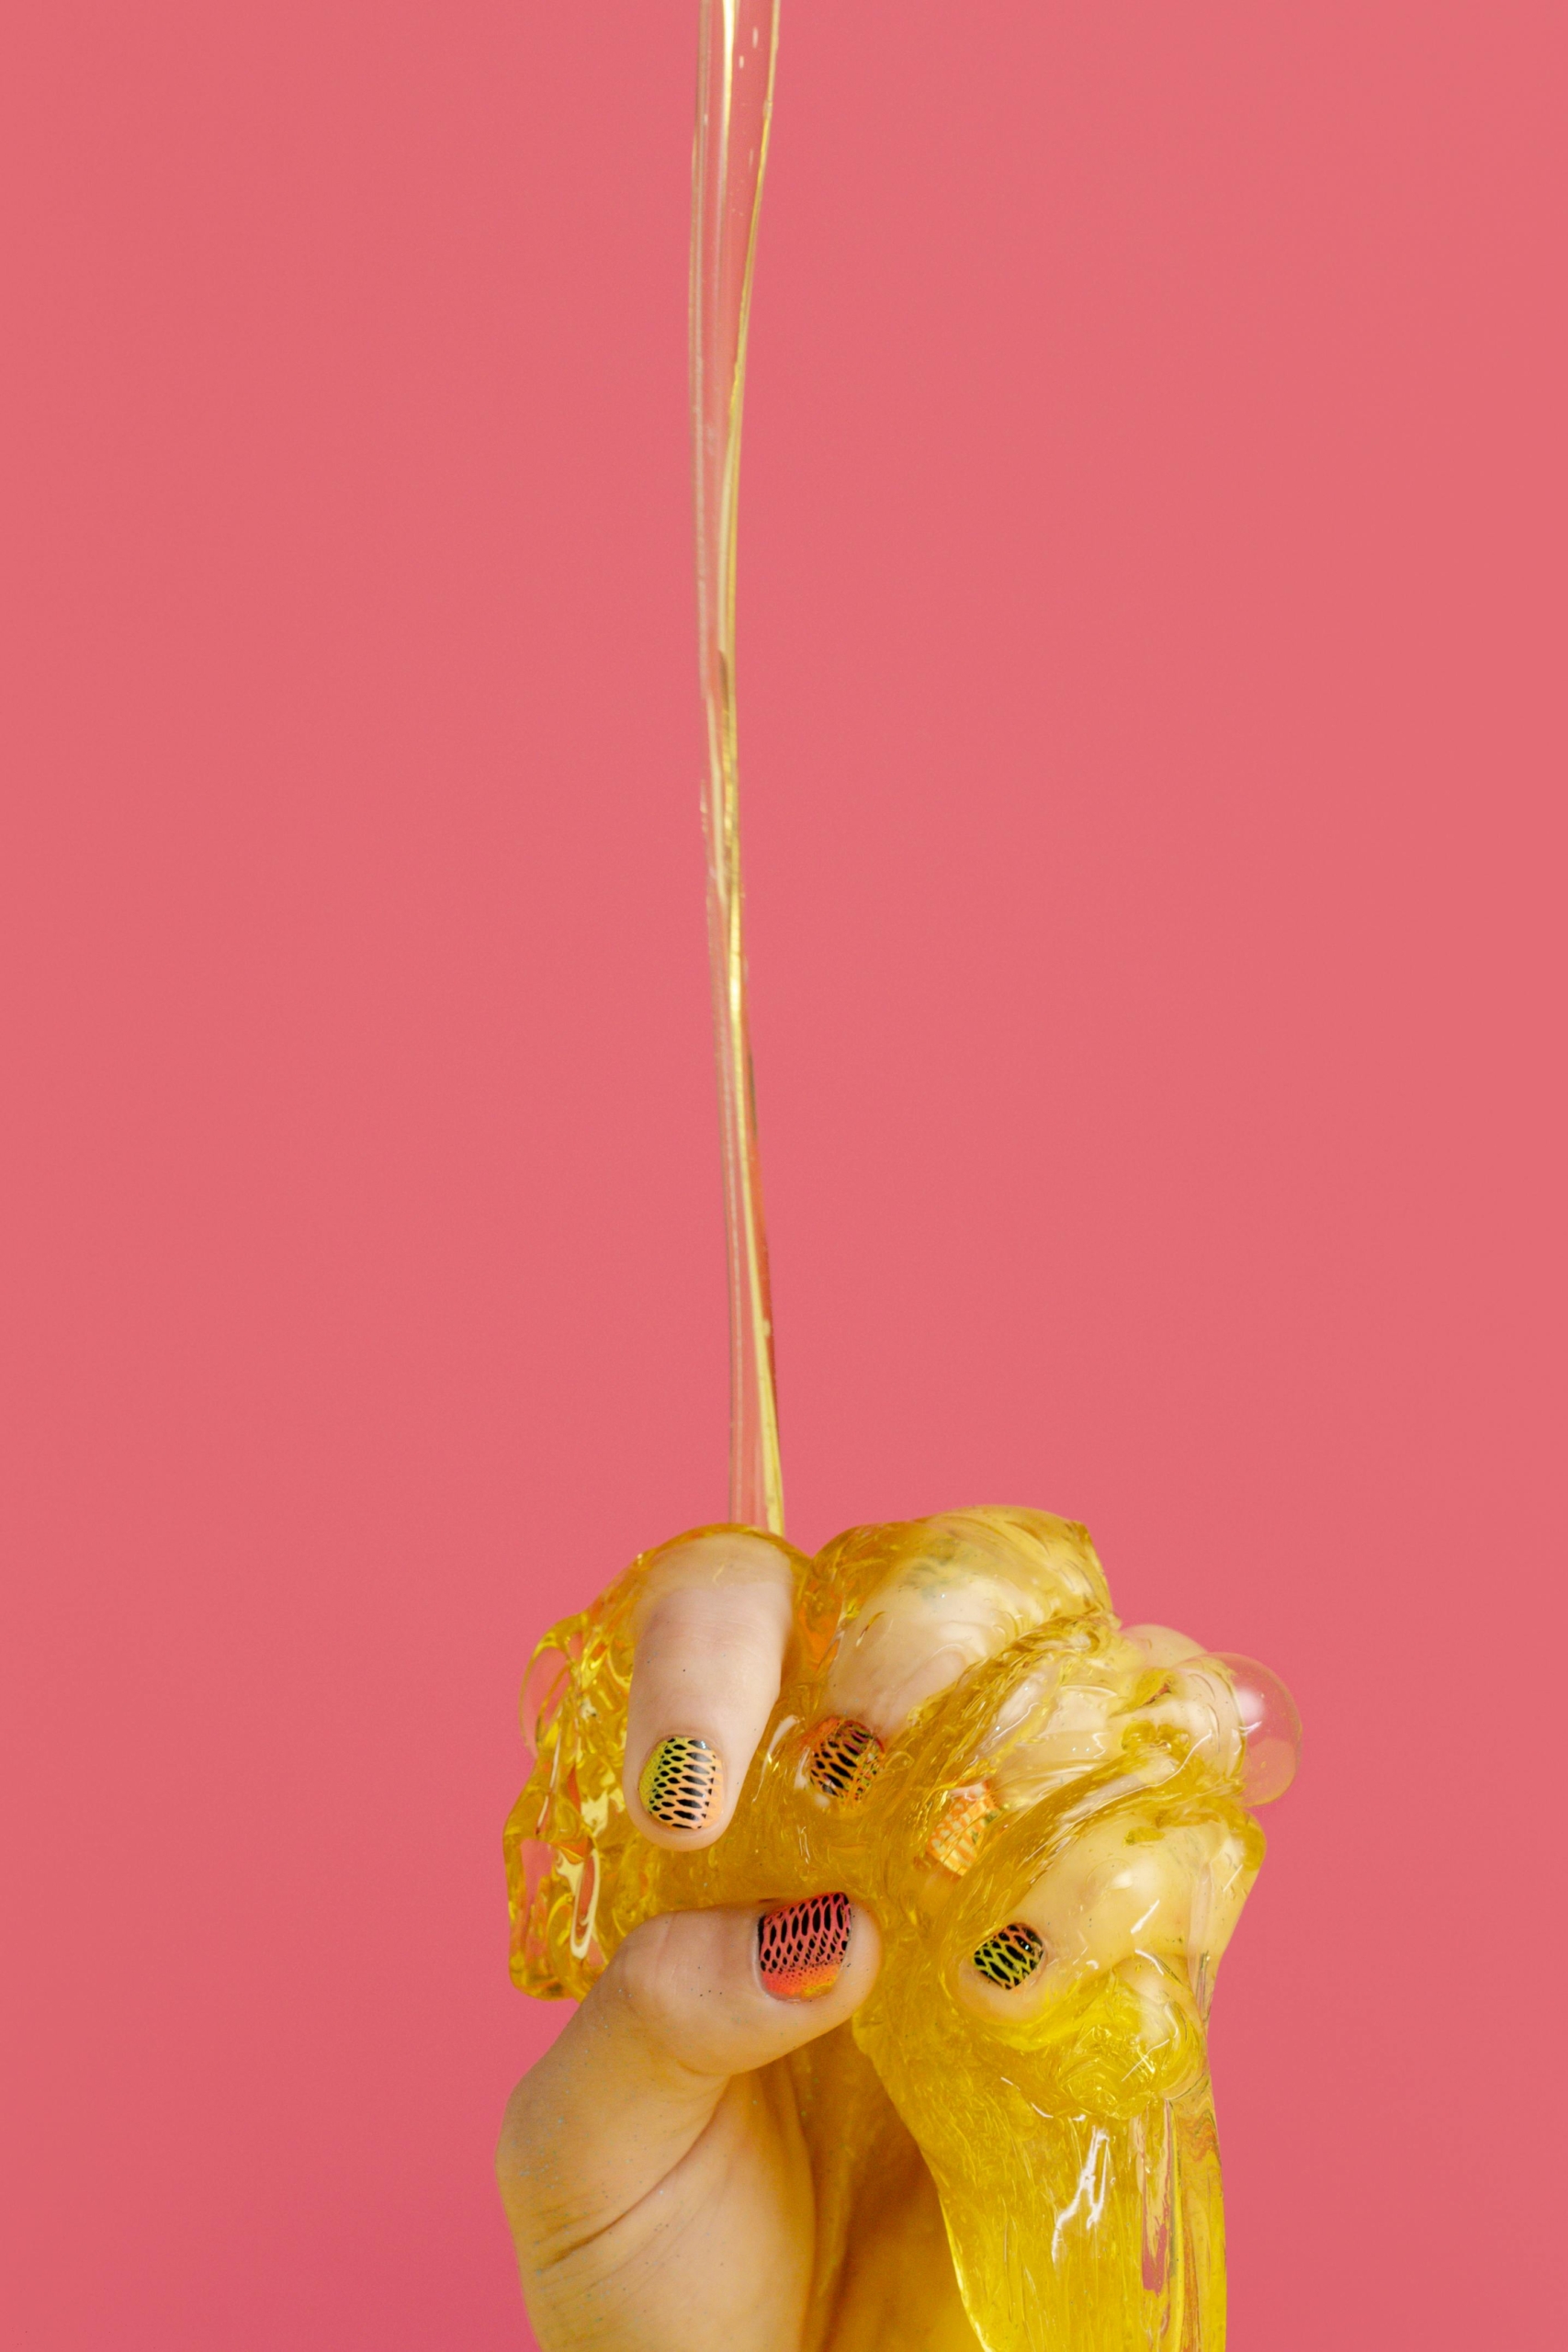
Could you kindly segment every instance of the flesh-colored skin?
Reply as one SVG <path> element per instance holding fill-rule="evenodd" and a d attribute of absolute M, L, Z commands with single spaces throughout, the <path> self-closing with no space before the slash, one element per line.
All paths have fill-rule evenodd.
<path fill-rule="evenodd" d="M 871 2190 L 858 2201 L 855 2267 L 823 2352 L 978 2352 L 963 2309 L 934 2185 L 916 2146 L 844 2029 L 874 1981 L 879 1954 L 874 1921 L 858 1916 L 848 1965 L 832 1993 L 805 2007 L 773 2001 L 757 1986 L 752 1961 L 755 1912 L 668 1914 L 628 1937 L 552 2050 L 516 2087 L 506 2112 L 497 2167 L 532 2324 L 546 2352 L 801 2352 L 807 2323 L 817 2216 L 810 2139 L 852 2118 L 876 2138 Z M 775 1699 L 795 1585 L 787 1559 L 761 1538 L 702 1536 L 662 1553 L 636 1614 L 637 1660 L 628 1713 L 626 1793 L 651 1842 L 686 1845 L 644 1815 L 636 1790 L 637 1769 L 659 1736 L 697 1724 L 720 1738 L 737 1718 L 758 1736 Z M 969 1648 L 931 1679 L 931 1635 L 908 1614 L 878 1658 L 889 1675 L 926 1697 L 989 1650 Z M 829 2090 L 824 2114 L 813 2113 L 779 2052 L 815 2044 Z M 890 1737 L 904 1718 L 879 1703 L 876 1719 Z"/>
<path fill-rule="evenodd" d="M 1138 1795 L 1187 1754 L 1189 1773 L 1235 1774 L 1242 1748 L 1225 1682 L 1195 1645 L 1162 1627 L 1115 1631 L 1091 1552 L 1046 1531 L 989 1524 L 1032 1516 L 975 1513 L 897 1532 L 896 1556 L 825 1641 L 809 1704 L 872 1729 L 892 1757 L 958 1687 L 981 1691 L 991 1661 L 1039 1655 L 998 1696 L 973 1756 L 991 1822 L 1027 1824 L 1122 1769 L 1130 1690 L 1145 1729 L 1120 1808 L 1096 1813 L 1006 1898 L 1007 1914 L 1043 1939 L 1042 1964 L 1018 1990 L 999 1990 L 964 1956 L 966 1879 L 920 1858 L 900 1927 L 881 1899 L 897 1955 L 960 1940 L 945 1989 L 911 1994 L 907 1957 L 878 1991 L 883 1943 L 875 1910 L 839 1854 L 836 1882 L 775 1881 L 781 1898 L 838 1887 L 859 1895 L 848 1958 L 829 1992 L 807 2003 L 772 1998 L 756 1971 L 756 1924 L 765 1900 L 726 1901 L 759 1853 L 760 1806 L 795 1734 L 776 1716 L 811 1661 L 809 1565 L 772 1538 L 708 1530 L 647 1557 L 606 1605 L 615 1632 L 583 1722 L 590 1666 L 575 1668 L 560 1720 L 579 1744 L 566 1814 L 557 1790 L 534 1913 L 520 1887 L 518 1979 L 533 1990 L 587 1992 L 575 2018 L 512 2098 L 499 2168 L 532 2324 L 545 2352 L 959 2352 L 1073 2343 L 1004 2313 L 1005 2250 L 971 2248 L 965 2285 L 984 2337 L 967 2317 L 948 2236 L 964 2214 L 966 2146 L 944 2143 L 946 2106 L 900 2062 L 944 2005 L 968 2094 L 983 2121 L 989 2034 L 1022 2051 L 1102 1985 L 1133 2064 L 1158 2075 L 1168 2119 L 1203 2100 L 1203 2024 L 1216 1965 L 1257 1865 L 1257 1837 L 1235 1806 L 1192 1807 L 1164 1827 Z M 642 1810 L 637 1780 L 649 1749 L 666 1735 L 707 1741 L 724 1763 L 723 1809 L 700 1833 L 665 1831 Z M 597 1773 L 607 1690 L 630 1674 L 619 1785 Z M 843 1826 L 798 1775 L 793 1784 L 828 1844 Z M 1055 1629 L 1099 1607 L 1089 1648 Z M 1113 2083 L 1086 2095 L 1111 2113 L 1134 2113 Z M 520 1835 L 537 1834 L 526 1792 Z"/>

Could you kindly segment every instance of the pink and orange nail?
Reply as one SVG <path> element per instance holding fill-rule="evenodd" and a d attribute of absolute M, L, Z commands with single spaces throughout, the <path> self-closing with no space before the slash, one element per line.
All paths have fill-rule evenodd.
<path fill-rule="evenodd" d="M 776 1998 L 802 2001 L 816 1999 L 831 1989 L 848 1955 L 853 1919 L 852 1906 L 847 1895 L 832 1892 L 785 1905 L 762 1915 L 758 1923 L 758 1968 L 764 1988 Z"/>

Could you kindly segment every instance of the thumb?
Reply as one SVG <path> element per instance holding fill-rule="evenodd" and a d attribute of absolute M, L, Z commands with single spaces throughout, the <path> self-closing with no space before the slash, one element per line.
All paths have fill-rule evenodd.
<path fill-rule="evenodd" d="M 628 1936 L 564 2032 L 512 2095 L 497 2159 L 502 2193 L 525 2268 L 547 2267 L 632 2211 L 686 2155 L 709 2123 L 729 2080 L 771 2064 L 842 2023 L 869 1995 L 880 1962 L 880 1940 L 872 1917 L 839 1894 L 780 1906 L 755 1905 L 667 1915 L 646 1922 Z"/>

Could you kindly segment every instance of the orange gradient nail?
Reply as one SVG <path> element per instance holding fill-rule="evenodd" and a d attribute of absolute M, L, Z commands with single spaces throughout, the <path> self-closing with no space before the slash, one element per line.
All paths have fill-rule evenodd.
<path fill-rule="evenodd" d="M 927 1849 L 930 1858 L 954 1877 L 963 1876 L 975 1865 L 983 1831 L 997 1815 L 999 1808 L 989 1784 L 980 1781 L 953 1790 L 933 1828 Z"/>
<path fill-rule="evenodd" d="M 810 2001 L 827 1993 L 837 1979 L 848 1952 L 852 1924 L 852 1907 L 847 1896 L 835 1893 L 809 1898 L 764 1914 L 758 1923 L 758 1967 L 765 1989 L 776 1998 Z"/>
<path fill-rule="evenodd" d="M 882 1743 L 865 1724 L 850 1719 L 829 1717 L 817 1725 L 811 1736 L 807 1770 L 810 1780 L 822 1793 L 850 1807 L 859 1803 L 877 1773 L 883 1754 Z"/>

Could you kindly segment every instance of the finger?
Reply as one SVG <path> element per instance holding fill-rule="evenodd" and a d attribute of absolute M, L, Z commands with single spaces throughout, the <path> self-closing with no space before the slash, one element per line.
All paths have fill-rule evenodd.
<path fill-rule="evenodd" d="M 1103 1577 L 1084 1529 L 1044 1514 L 987 1510 L 946 1514 L 911 1525 L 886 1576 L 871 1590 L 842 1633 L 824 1687 L 821 1714 L 809 1732 L 807 1770 L 819 1793 L 830 1804 L 857 1804 L 879 1772 L 884 1753 L 922 1707 L 1025 1635 L 1056 1620 L 1106 1605 Z M 972 1859 L 972 1832 L 994 1807 L 989 1785 L 978 1782 L 964 1792 L 965 1817 L 950 1822 L 945 1852 L 933 1844 L 934 1858 L 960 1870 Z M 1020 1722 L 1047 1696 L 1048 1673 L 1010 1695 Z M 998 1736 L 1015 1727 L 998 1720 Z"/>
<path fill-rule="evenodd" d="M 1150 1623 L 1122 1627 L 1123 1638 L 1143 1652 L 1154 1666 L 1163 1668 L 1177 1665 L 1203 1655 L 1201 1645 L 1173 1628 Z"/>
<path fill-rule="evenodd" d="M 1258 1867 L 1235 1825 L 1220 1817 L 1152 1829 L 1145 1821 L 1111 1814 L 1082 1830 L 960 1967 L 956 1987 L 966 2007 L 998 2018 L 1025 2019 L 1089 1977 L 1127 1973 L 1143 1962 L 1178 1981 L 1211 1985 Z"/>
<path fill-rule="evenodd" d="M 1102 1578 L 1083 1530 L 1040 1514 L 959 1512 L 918 1523 L 890 1569 L 848 1625 L 829 1677 L 824 1702 L 830 1713 L 869 1732 L 883 1745 L 897 1736 L 919 1708 L 1022 1635 L 1064 1614 L 1077 1615 L 1104 1594 Z"/>
<path fill-rule="evenodd" d="M 733 2078 L 755 2072 L 842 2023 L 869 1994 L 880 1962 L 880 1941 L 872 1917 L 840 1894 L 770 1909 L 758 1905 L 662 1916 L 631 1933 L 562 2036 L 513 2094 L 497 2163 L 503 2195 L 525 2262 L 545 2267 L 626 2217 L 683 2163 L 706 2131 Z"/>
<path fill-rule="evenodd" d="M 788 1546 L 750 1531 L 726 1530 L 682 1540 L 666 1548 L 648 1571 L 635 1626 L 635 1664 L 629 1696 L 624 1790 L 630 1817 L 650 1839 L 664 1845 L 695 1849 L 712 1843 L 724 1831 L 777 1696 L 792 1619 L 795 1582 Z"/>

